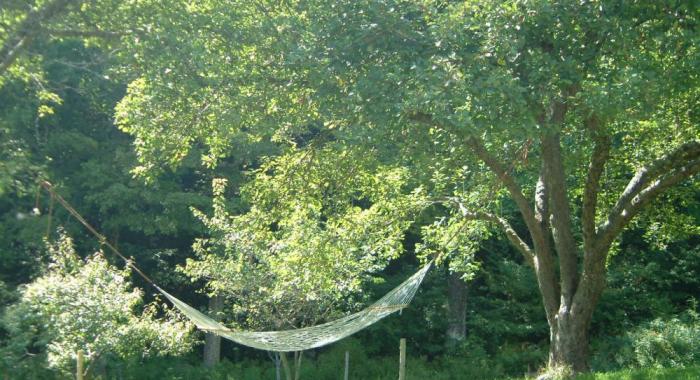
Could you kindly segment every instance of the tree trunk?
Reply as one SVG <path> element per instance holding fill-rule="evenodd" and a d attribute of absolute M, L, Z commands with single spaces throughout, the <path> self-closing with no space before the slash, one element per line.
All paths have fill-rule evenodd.
<path fill-rule="evenodd" d="M 211 368 L 220 362 L 221 341 L 221 337 L 214 334 L 208 333 L 205 335 L 204 358 L 204 367 Z M 215 319 L 219 320 L 218 316 L 223 309 L 223 297 L 219 295 L 209 298 L 209 307 L 210 313 Z"/>
<path fill-rule="evenodd" d="M 291 370 L 286 354 L 286 352 L 281 352 L 279 353 L 286 380 L 293 380 L 292 370 Z"/>
<path fill-rule="evenodd" d="M 294 366 L 294 378 L 295 380 L 299 380 L 300 379 L 301 369 L 301 364 L 303 355 L 303 351 L 296 351 L 294 354 L 295 361 Z"/>
<path fill-rule="evenodd" d="M 461 277 L 461 273 L 453 272 L 448 275 L 448 324 L 446 334 L 446 345 L 448 350 L 453 350 L 466 338 L 466 317 L 467 295 L 467 285 Z"/>
<path fill-rule="evenodd" d="M 605 286 L 605 263 L 600 261 L 591 263 L 590 259 L 584 266 L 581 278 L 578 283 L 577 290 L 569 303 L 563 296 L 562 301 L 553 323 L 550 323 L 550 343 L 549 368 L 567 367 L 575 373 L 588 371 L 589 328 L 593 313 Z M 586 256 L 594 256 L 590 252 Z"/>
<path fill-rule="evenodd" d="M 274 357 L 275 369 L 276 376 L 276 380 L 281 380 L 281 360 L 280 353 L 276 352 L 273 357 Z"/>
<path fill-rule="evenodd" d="M 576 373 L 588 371 L 588 327 L 589 323 L 568 313 L 561 311 L 557 316 L 555 325 L 550 327 L 550 339 L 549 368 L 554 368 L 567 367 Z"/>

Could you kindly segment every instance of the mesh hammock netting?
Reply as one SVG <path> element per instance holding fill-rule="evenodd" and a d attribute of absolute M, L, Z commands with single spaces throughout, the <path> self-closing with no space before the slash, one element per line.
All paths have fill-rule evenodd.
<path fill-rule="evenodd" d="M 58 201 L 63 207 L 104 245 L 112 251 L 145 280 L 151 284 L 200 329 L 217 335 L 243 345 L 264 350 L 281 352 L 300 351 L 320 347 L 337 341 L 353 334 L 373 324 L 387 316 L 408 306 L 415 295 L 420 285 L 434 260 L 429 262 L 417 272 L 372 305 L 360 311 L 326 323 L 314 326 L 291 330 L 258 332 L 242 331 L 234 331 L 230 329 L 168 293 L 159 287 L 129 259 L 125 256 L 100 233 L 85 220 L 67 201 L 54 191 L 52 185 L 46 181 L 41 181 L 40 185 L 50 193 L 53 200 Z"/>
<path fill-rule="evenodd" d="M 319 347 L 332 343 L 351 335 L 373 324 L 387 316 L 408 306 L 415 295 L 424 277 L 431 266 L 432 260 L 418 271 L 383 297 L 368 307 L 360 311 L 332 321 L 319 325 L 291 330 L 255 332 L 245 331 L 234 331 L 230 329 L 161 289 L 155 286 L 166 298 L 201 330 L 217 335 L 243 345 L 264 350 L 280 352 L 301 351 Z"/>

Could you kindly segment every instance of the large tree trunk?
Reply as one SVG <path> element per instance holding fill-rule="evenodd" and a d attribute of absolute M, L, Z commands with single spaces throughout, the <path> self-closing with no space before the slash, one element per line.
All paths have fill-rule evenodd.
<path fill-rule="evenodd" d="M 210 368 L 218 364 L 220 360 L 221 344 L 221 337 L 214 334 L 208 333 L 205 335 L 204 358 L 204 366 Z M 209 308 L 211 315 L 218 320 L 218 315 L 223 309 L 223 297 L 219 295 L 209 298 Z"/>
<path fill-rule="evenodd" d="M 589 329 L 593 313 L 605 286 L 605 262 L 590 260 L 584 263 L 581 279 L 578 281 L 575 294 L 569 300 L 563 297 L 560 306 L 553 323 L 550 323 L 550 351 L 548 367 L 553 368 L 567 367 L 576 373 L 588 371 Z M 595 256 L 602 257 L 600 251 L 596 254 L 587 250 L 586 257 Z"/>
<path fill-rule="evenodd" d="M 556 323 L 550 327 L 550 339 L 549 368 L 567 367 L 576 372 L 585 372 L 588 368 L 588 323 L 581 318 L 562 311 L 557 316 Z"/>
<path fill-rule="evenodd" d="M 466 335 L 467 285 L 461 277 L 460 273 L 453 272 L 448 275 L 448 324 L 446 334 L 446 345 L 448 350 L 453 350 L 465 339 Z"/>

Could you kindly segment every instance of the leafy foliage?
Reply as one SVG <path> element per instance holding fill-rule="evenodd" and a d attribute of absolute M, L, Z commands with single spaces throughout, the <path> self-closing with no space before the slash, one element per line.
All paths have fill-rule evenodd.
<path fill-rule="evenodd" d="M 407 216 L 414 212 L 421 199 L 418 193 L 402 194 L 402 186 L 407 177 L 405 172 L 394 170 L 371 177 L 351 177 L 351 181 L 363 184 L 352 188 L 352 193 L 344 186 L 346 179 L 329 176 L 338 164 L 350 162 L 346 157 L 335 158 L 322 156 L 328 166 L 289 176 L 268 176 L 266 172 L 303 171 L 298 161 L 276 161 L 261 169 L 255 180 L 244 189 L 254 204 L 245 214 L 233 215 L 226 210 L 224 195 L 225 180 L 214 180 L 214 214 L 210 218 L 200 211 L 194 211 L 212 233 L 209 238 L 199 240 L 195 245 L 199 260 L 188 260 L 184 271 L 196 279 L 206 279 L 211 293 L 227 295 L 234 303 L 234 314 L 244 326 L 258 328 L 286 328 L 306 326 L 336 315 L 337 311 L 354 305 L 351 296 L 359 293 L 368 276 L 385 266 L 387 261 L 402 251 L 401 240 L 410 220 Z M 351 206 L 337 201 L 351 198 L 365 204 Z M 334 210 L 336 203 L 349 208 L 341 214 Z M 293 182 L 289 187 L 280 189 L 281 181 Z M 316 192 L 327 193 L 323 198 L 315 197 Z M 359 237 L 365 241 L 359 247 L 355 243 Z M 324 198 L 328 203 L 317 201 Z"/>
<path fill-rule="evenodd" d="M 597 365 L 603 368 L 665 368 L 691 366 L 697 363 L 700 352 L 699 342 L 700 327 L 696 310 L 690 310 L 683 314 L 667 319 L 657 318 L 649 322 L 639 325 L 619 338 L 608 340 L 596 357 Z"/>
<path fill-rule="evenodd" d="M 8 288 L 0 294 L 3 304 L 17 300 L 16 286 L 58 271 L 45 268 L 42 241 L 50 224 L 65 224 L 83 253 L 95 247 L 59 209 L 49 214 L 47 200 L 41 199 L 35 216 L 35 178 L 47 178 L 97 226 L 160 283 L 178 289 L 186 278 L 171 269 L 180 263 L 189 277 L 206 284 L 206 292 L 229 295 L 233 319 L 242 326 L 304 325 L 331 310 L 349 310 L 415 269 L 415 257 L 443 254 L 451 269 L 474 281 L 469 290 L 468 339 L 453 358 L 444 359 L 445 271 L 436 271 L 412 309 L 358 336 L 370 358 L 394 352 L 397 337 L 407 336 L 426 359 L 411 370 L 423 377 L 472 375 L 476 378 L 520 373 L 543 362 L 547 333 L 535 275 L 494 238 L 494 221 L 465 221 L 462 210 L 489 212 L 505 219 L 528 245 L 532 241 L 507 189 L 467 142 L 477 136 L 529 199 L 534 198 L 543 160 L 542 135 L 559 134 L 567 189 L 576 257 L 580 257 L 587 171 L 600 137 L 610 139 L 610 153 L 598 187 L 594 224 L 600 227 L 634 174 L 682 144 L 698 140 L 700 50 L 697 5 L 692 1 L 451 1 L 172 1 L 167 8 L 157 1 L 6 0 L 0 10 L 0 279 Z M 698 177 L 669 188 L 633 219 L 605 262 L 608 284 L 592 326 L 597 349 L 628 353 L 625 363 L 639 363 L 634 346 L 647 363 L 679 363 L 672 326 L 694 337 L 692 323 L 671 320 L 697 295 Z M 128 363 L 120 367 L 126 377 L 222 377 L 230 367 L 243 377 L 272 376 L 272 372 L 244 360 L 258 354 L 224 347 L 227 355 L 242 362 L 209 373 L 161 358 L 149 358 L 143 371 Z M 366 377 L 394 375 L 394 361 L 381 358 L 361 369 Z M 17 376 L 47 378 L 52 375 L 28 357 Z M 42 336 L 42 331 L 20 330 L 19 305 L 12 306 L 12 336 Z M 316 361 L 307 374 L 337 378 L 335 358 L 332 365 Z M 229 179 L 226 194 L 220 184 L 210 211 L 210 181 L 222 177 Z M 106 259 L 94 255 L 76 266 L 102 269 Z M 8 47 L 22 47 L 6 69 Z M 562 121 L 553 122 L 557 105 L 566 107 Z M 60 6 L 36 19 L 29 17 L 53 4 Z M 56 285 L 44 281 L 38 295 Z M 668 167 L 667 175 L 687 166 Z M 617 339 L 631 329 L 639 334 Z M 133 294 L 127 286 L 114 291 Z"/>
<path fill-rule="evenodd" d="M 3 368 L 13 373 L 22 367 L 35 365 L 67 371 L 72 371 L 77 351 L 84 350 L 92 369 L 105 360 L 139 360 L 155 355 L 179 355 L 190 350 L 194 342 L 189 333 L 189 325 L 171 315 L 167 319 L 157 318 L 158 312 L 155 305 L 142 306 L 142 291 L 132 288 L 128 282 L 129 271 L 114 269 L 99 252 L 83 261 L 74 252 L 71 239 L 64 235 L 49 251 L 51 262 L 45 274 L 21 289 L 21 297 L 17 303 L 8 308 L 3 318 L 3 325 L 10 337 L 3 346 L 4 357 Z"/>

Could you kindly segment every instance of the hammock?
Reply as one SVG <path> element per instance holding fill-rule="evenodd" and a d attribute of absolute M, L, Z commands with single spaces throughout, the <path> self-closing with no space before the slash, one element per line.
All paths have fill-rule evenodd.
<path fill-rule="evenodd" d="M 387 316 L 408 306 L 418 289 L 433 261 L 428 262 L 425 266 L 372 305 L 356 313 L 319 325 L 291 330 L 257 332 L 235 331 L 230 329 L 168 293 L 159 287 L 129 259 L 126 257 L 80 215 L 69 203 L 53 190 L 52 185 L 46 181 L 41 181 L 40 185 L 46 189 L 51 195 L 52 202 L 56 200 L 75 218 L 89 230 L 102 244 L 110 249 L 138 274 L 165 296 L 173 305 L 196 325 L 201 330 L 212 333 L 240 344 L 259 349 L 280 352 L 300 351 L 320 347 L 337 341 L 353 334 L 377 322 Z"/>
<path fill-rule="evenodd" d="M 230 329 L 161 289 L 155 286 L 167 299 L 200 329 L 243 345 L 263 350 L 281 352 L 300 351 L 320 347 L 337 341 L 353 334 L 377 322 L 387 316 L 408 306 L 433 262 L 429 262 L 425 266 L 372 305 L 356 313 L 319 325 L 291 330 L 255 332 L 241 331 L 234 331 Z"/>

